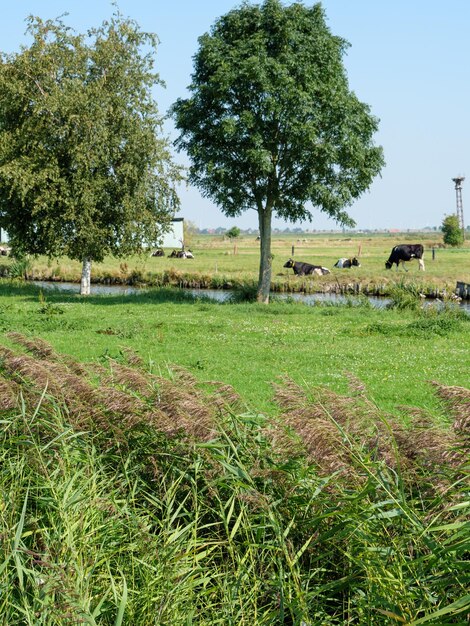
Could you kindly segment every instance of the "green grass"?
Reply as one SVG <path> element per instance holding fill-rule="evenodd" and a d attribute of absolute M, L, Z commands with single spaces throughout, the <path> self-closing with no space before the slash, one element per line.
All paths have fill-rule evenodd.
<path fill-rule="evenodd" d="M 0 281 L 0 626 L 89 624 L 95 626 L 130 624 L 204 626 L 387 626 L 391 624 L 442 626 L 467 624 L 470 609 L 468 453 L 470 318 L 456 308 L 422 310 L 415 277 L 393 286 L 393 310 L 376 310 L 368 306 L 314 306 L 274 301 L 270 305 L 214 303 L 171 288 L 134 295 L 81 297 L 75 293 L 49 292 L 24 283 Z"/>
<path fill-rule="evenodd" d="M 255 410 L 272 411 L 272 384 L 278 376 L 288 375 L 294 380 L 312 385 L 327 385 L 337 391 L 345 391 L 344 372 L 350 372 L 362 380 L 381 407 L 390 411 L 398 405 L 411 404 L 437 410 L 435 399 L 429 393 L 429 380 L 436 380 L 449 385 L 467 384 L 470 361 L 470 337 L 468 319 L 455 312 L 396 310 L 379 311 L 368 307 L 309 306 L 275 301 L 269 307 L 255 304 L 219 304 L 201 299 L 193 299 L 181 290 L 156 290 L 129 296 L 92 296 L 84 299 L 77 295 L 45 290 L 43 294 L 35 287 L 3 283 L 0 287 L 0 329 L 3 333 L 14 330 L 46 339 L 58 350 L 81 360 L 103 362 L 109 357 L 118 357 L 124 347 L 133 348 L 154 371 L 165 371 L 169 365 L 176 364 L 183 366 L 200 378 L 221 380 L 234 386 Z"/>
<path fill-rule="evenodd" d="M 7 336 L 11 348 L 0 347 L 0 623 L 5 626 L 85 624 L 107 626 L 125 624 L 223 626 L 324 626 L 404 624 L 438 626 L 465 625 L 470 608 L 468 560 L 469 551 L 468 430 L 470 391 L 443 386 L 435 387 L 453 428 L 440 427 L 417 409 L 407 411 L 411 426 L 406 428 L 377 407 L 354 378 L 346 395 L 285 381 L 276 389 L 277 415 L 271 421 L 253 412 L 240 414 L 240 400 L 230 388 L 199 383 L 189 372 L 176 369 L 161 377 L 151 375 L 133 352 L 103 365 L 79 363 L 52 350 L 44 341 L 15 334 Z"/>

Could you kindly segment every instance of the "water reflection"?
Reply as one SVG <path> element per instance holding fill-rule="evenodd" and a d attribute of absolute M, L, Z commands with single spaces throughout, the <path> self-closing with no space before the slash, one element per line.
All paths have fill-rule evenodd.
<path fill-rule="evenodd" d="M 132 295 L 146 292 L 146 289 L 127 285 L 114 285 L 92 284 L 91 287 L 91 295 Z M 79 294 L 80 290 L 80 286 L 78 283 L 68 282 L 35 281 L 30 281 L 35 285 L 43 289 L 73 292 Z"/>
<path fill-rule="evenodd" d="M 387 297 L 367 296 L 358 297 L 329 293 L 304 294 L 300 293 L 280 294 L 276 293 L 273 296 L 280 299 L 288 299 L 309 304 L 314 304 L 318 302 L 337 304 L 344 304 L 349 303 L 356 304 L 366 299 L 374 308 L 385 308 L 390 301 Z M 91 295 L 122 295 L 124 296 L 144 293 L 153 288 L 132 286 L 126 285 L 114 285 L 92 284 L 91 289 Z M 187 291 L 193 295 L 208 298 L 220 302 L 226 302 L 234 292 L 230 290 L 188 289 Z M 79 293 L 80 286 L 77 283 L 65 282 L 33 281 L 33 283 L 41 288 L 52 290 L 67 291 Z M 470 312 L 470 302 L 460 302 L 460 307 Z M 431 306 L 439 304 L 440 300 L 426 300 L 425 304 Z"/>

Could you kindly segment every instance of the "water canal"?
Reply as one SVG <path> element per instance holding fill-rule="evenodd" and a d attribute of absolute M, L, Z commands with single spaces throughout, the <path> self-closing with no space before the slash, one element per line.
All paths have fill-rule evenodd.
<path fill-rule="evenodd" d="M 318 303 L 342 304 L 359 302 L 365 299 L 375 308 L 385 308 L 391 300 L 387 297 L 369 296 L 362 296 L 356 299 L 354 295 L 349 296 L 331 293 L 321 293 L 307 294 L 299 293 L 281 294 L 277 293 L 273 296 L 279 299 L 289 299 L 311 305 Z M 144 293 L 156 288 L 148 287 L 140 287 L 125 285 L 115 285 L 91 284 L 91 295 L 120 295 L 124 296 Z M 208 298 L 220 302 L 227 302 L 235 291 L 231 290 L 187 289 L 186 291 L 196 296 Z M 31 281 L 36 285 L 43 289 L 74 292 L 79 293 L 79 283 L 65 282 Z M 441 301 L 437 299 L 426 299 L 425 304 L 431 306 L 439 305 Z M 470 301 L 459 302 L 460 307 L 470 313 Z"/>

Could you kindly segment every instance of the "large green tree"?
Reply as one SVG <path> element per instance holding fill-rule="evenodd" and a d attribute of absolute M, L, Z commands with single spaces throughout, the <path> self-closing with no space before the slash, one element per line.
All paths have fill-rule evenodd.
<path fill-rule="evenodd" d="M 175 187 L 180 178 L 180 170 L 172 162 L 167 139 L 162 134 L 162 120 L 151 90 L 161 82 L 154 69 L 157 40 L 154 35 L 142 32 L 133 21 L 117 14 L 86 35 L 76 34 L 60 20 L 44 21 L 36 17 L 30 17 L 28 30 L 33 42 L 19 52 L 0 57 L 0 225 L 7 230 L 14 249 L 21 252 L 53 256 L 66 255 L 83 263 L 81 293 L 89 293 L 92 261 L 100 261 L 108 254 L 123 256 L 140 251 L 144 246 L 156 243 L 179 205 Z"/>
<path fill-rule="evenodd" d="M 350 91 L 342 59 L 348 44 L 345 40 L 332 35 L 325 23 L 325 15 L 319 3 L 309 8 L 298 2 L 284 8 L 279 0 L 267 0 L 261 5 L 244 4 L 217 20 L 210 32 L 201 37 L 195 59 L 189 98 L 178 100 L 173 106 L 173 115 L 180 134 L 176 144 L 178 148 L 186 150 L 191 160 L 190 180 L 228 216 L 235 217 L 247 209 L 257 210 L 261 242 L 258 294 L 258 301 L 268 302 L 271 276 L 271 226 L 273 214 L 289 221 L 311 220 L 310 206 L 318 207 L 342 225 L 354 225 L 353 221 L 344 210 L 368 188 L 383 166 L 382 149 L 373 145 L 373 136 L 379 126 L 368 107 Z"/>

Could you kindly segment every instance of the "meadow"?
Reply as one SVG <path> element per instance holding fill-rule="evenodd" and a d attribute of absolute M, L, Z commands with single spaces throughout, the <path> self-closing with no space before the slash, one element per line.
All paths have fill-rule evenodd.
<path fill-rule="evenodd" d="M 452 308 L 429 310 L 411 307 L 379 312 L 368 307 L 310 307 L 295 303 L 253 304 L 216 304 L 173 290 L 116 298 L 86 298 L 59 292 L 45 295 L 31 286 L 1 285 L 0 402 L 0 623 L 6 626 L 84 624 L 95 626 L 134 624 L 338 626 L 348 624 L 467 625 L 470 608 L 468 560 L 470 548 L 468 442 L 470 391 L 460 385 L 468 365 L 468 315 Z M 436 355 L 428 370 L 420 372 L 416 354 Z M 301 364 L 292 358 L 307 343 Z M 384 410 L 388 403 L 401 404 L 395 413 Z M 408 366 L 406 382 L 398 375 Z M 442 378 L 430 385 L 426 378 Z"/>
<path fill-rule="evenodd" d="M 387 294 L 399 280 L 414 284 L 426 295 L 433 296 L 454 292 L 457 280 L 470 284 L 470 247 L 467 242 L 464 247 L 455 249 L 443 247 L 441 235 L 437 233 L 403 233 L 399 235 L 330 233 L 290 235 L 275 234 L 272 243 L 273 264 L 272 287 L 273 292 L 310 292 L 333 291 L 351 293 L 358 291 L 371 294 Z M 91 280 L 100 283 L 119 283 L 211 288 L 228 288 L 256 284 L 259 264 L 259 243 L 254 235 L 231 240 L 217 235 L 192 235 L 187 238 L 187 245 L 195 255 L 195 259 L 177 259 L 165 257 L 151 257 L 147 254 L 122 260 L 108 258 L 102 263 L 93 264 Z M 16 264 L 15 273 L 21 276 L 26 272 L 29 278 L 79 282 L 81 269 L 80 264 L 64 258 L 52 260 L 41 257 L 30 260 L 28 267 Z M 425 245 L 426 272 L 417 273 L 417 263 L 408 263 L 409 271 L 386 271 L 384 266 L 393 246 L 399 243 L 419 243 Z M 328 267 L 332 274 L 321 277 L 294 277 L 293 271 L 282 267 L 289 257 Z M 360 256 L 361 267 L 346 271 L 334 268 L 337 258 Z M 3 258 L 0 264 L 0 274 L 6 276 L 15 260 Z"/>
<path fill-rule="evenodd" d="M 387 276 L 381 269 L 386 242 L 379 241 L 362 267 L 364 285 L 385 280 L 392 308 L 373 309 L 366 298 L 312 306 L 274 298 L 269 306 L 246 302 L 218 303 L 177 288 L 154 288 L 134 295 L 80 296 L 75 292 L 43 289 L 19 280 L 0 282 L 0 620 L 2 626 L 86 624 L 101 626 L 130 624 L 220 626 L 462 625 L 470 619 L 469 434 L 470 316 L 450 301 L 439 307 L 424 306 L 417 269 Z M 256 274 L 256 244 L 229 243 L 205 239 L 191 271 L 202 275 L 213 262 L 213 275 L 247 286 Z M 441 289 L 464 264 L 469 252 L 438 249 L 435 262 L 427 261 L 426 284 Z M 307 261 L 352 255 L 357 242 L 310 244 L 285 239 L 274 252 L 274 263 L 302 243 Z M 145 258 L 104 264 L 103 277 L 158 275 L 178 260 Z M 57 270 L 56 278 L 73 277 L 76 266 L 34 261 L 34 273 Z"/>
<path fill-rule="evenodd" d="M 183 366 L 199 378 L 219 380 L 232 385 L 255 411 L 271 411 L 272 383 L 280 376 L 289 375 L 293 380 L 311 385 L 326 385 L 339 392 L 346 390 L 345 372 L 349 372 L 363 381 L 378 404 L 386 410 L 394 410 L 399 404 L 411 404 L 434 410 L 436 401 L 429 393 L 429 381 L 434 380 L 451 385 L 467 385 L 470 360 L 470 318 L 456 308 L 442 313 L 433 308 L 377 310 L 359 299 L 359 306 L 309 306 L 288 301 L 273 301 L 268 307 L 251 303 L 217 303 L 204 298 L 194 298 L 182 289 L 156 289 L 134 295 L 116 295 L 81 297 L 76 293 L 43 290 L 27 285 L 3 283 L 0 293 L 0 328 L 3 333 L 11 331 L 42 337 L 58 350 L 82 361 L 100 361 L 119 356 L 123 348 L 133 348 L 153 371 L 163 372 L 171 365 Z M 416 306 L 421 307 L 423 303 L 415 297 Z"/>

